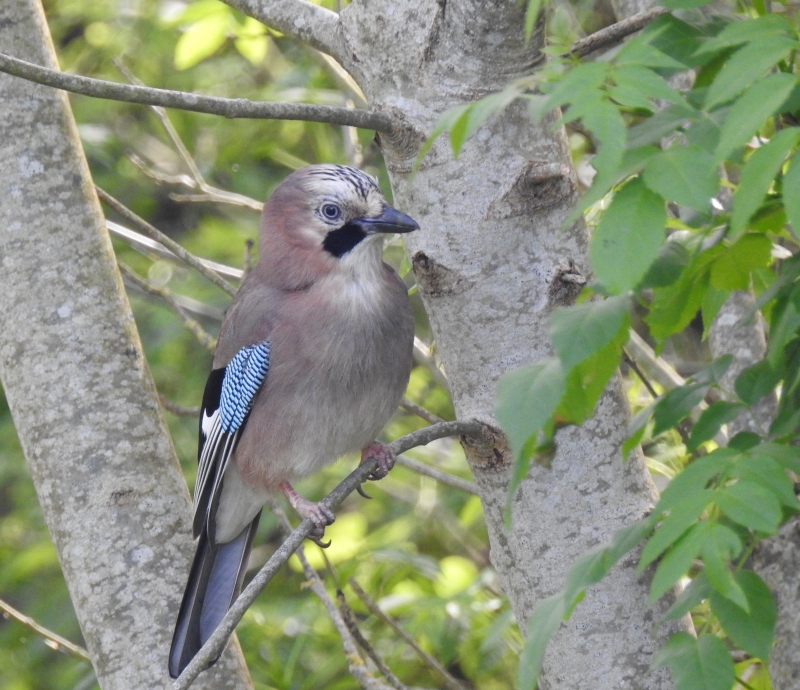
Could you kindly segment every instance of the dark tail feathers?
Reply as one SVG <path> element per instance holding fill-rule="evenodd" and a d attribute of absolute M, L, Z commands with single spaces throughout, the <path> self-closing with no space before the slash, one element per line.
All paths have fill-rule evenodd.
<path fill-rule="evenodd" d="M 250 551 L 261 513 L 232 541 L 221 545 L 211 544 L 205 527 L 200 535 L 186 588 L 184 594 L 174 632 L 169 659 L 169 673 L 172 678 L 177 678 L 212 634 L 240 593 Z M 209 665 L 216 663 L 216 658 Z"/>

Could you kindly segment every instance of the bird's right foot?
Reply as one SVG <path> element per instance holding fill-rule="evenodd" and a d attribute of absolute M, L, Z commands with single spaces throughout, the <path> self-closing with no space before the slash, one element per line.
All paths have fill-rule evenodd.
<path fill-rule="evenodd" d="M 309 519 L 314 523 L 315 527 L 308 537 L 323 549 L 330 545 L 330 540 L 326 543 L 321 541 L 324 534 L 325 527 L 331 524 L 335 521 L 335 516 L 332 510 L 323 504 L 311 501 L 300 496 L 288 482 L 284 482 L 280 486 L 281 491 L 286 495 L 290 503 L 296 512 L 304 519 Z"/>

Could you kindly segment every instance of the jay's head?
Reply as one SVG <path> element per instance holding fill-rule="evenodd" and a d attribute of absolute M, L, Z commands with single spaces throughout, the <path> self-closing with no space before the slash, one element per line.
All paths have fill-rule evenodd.
<path fill-rule="evenodd" d="M 285 179 L 273 193 L 263 209 L 260 256 L 268 265 L 273 277 L 285 284 L 304 284 L 333 273 L 357 273 L 378 269 L 381 264 L 382 239 L 386 234 L 412 232 L 420 227 L 414 220 L 388 205 L 374 178 L 353 167 L 326 164 L 310 166 L 297 170 Z"/>

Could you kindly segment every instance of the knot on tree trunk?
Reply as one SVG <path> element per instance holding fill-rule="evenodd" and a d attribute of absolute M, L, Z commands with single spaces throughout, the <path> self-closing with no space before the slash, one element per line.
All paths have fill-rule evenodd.
<path fill-rule="evenodd" d="M 418 251 L 412 258 L 412 268 L 420 291 L 428 297 L 438 297 L 458 294 L 464 291 L 468 285 L 466 280 L 457 272 L 437 262 L 422 251 Z"/>
<path fill-rule="evenodd" d="M 565 163 L 538 161 L 528 161 L 519 172 L 508 189 L 502 196 L 490 203 L 485 216 L 486 219 L 502 219 L 524 215 L 559 205 L 565 205 L 574 203 L 577 191 L 576 176 L 573 168 Z"/>
<path fill-rule="evenodd" d="M 513 464 L 513 458 L 511 450 L 505 435 L 497 428 L 484 423 L 484 433 L 480 436 L 460 436 L 460 441 L 472 469 L 487 472 L 494 472 L 505 471 Z"/>

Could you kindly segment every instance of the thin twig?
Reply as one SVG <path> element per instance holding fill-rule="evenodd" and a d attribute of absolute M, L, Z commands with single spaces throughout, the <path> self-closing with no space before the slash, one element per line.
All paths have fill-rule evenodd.
<path fill-rule="evenodd" d="M 249 197 L 215 187 L 207 183 L 193 157 L 189 152 L 169 118 L 165 109 L 152 104 L 151 108 L 158 118 L 173 144 L 189 170 L 191 177 L 191 182 L 185 179 L 181 179 L 181 184 L 192 187 L 199 187 L 211 201 L 247 207 L 261 212 L 263 203 Z M 118 59 L 114 59 L 114 63 L 118 70 L 134 85 L 143 86 L 142 82 Z"/>
<path fill-rule="evenodd" d="M 278 103 L 206 96 L 198 94 L 105 81 L 56 71 L 0 53 L 0 71 L 37 83 L 85 96 L 148 105 L 153 105 L 234 118 L 296 120 L 354 126 L 387 133 L 393 132 L 395 122 L 390 113 L 301 103 Z"/>
<path fill-rule="evenodd" d="M 124 279 L 129 281 L 142 290 L 159 298 L 179 316 L 187 329 L 191 332 L 202 346 L 213 352 L 216 346 L 216 340 L 206 332 L 198 322 L 187 314 L 182 307 L 178 304 L 169 290 L 161 286 L 156 286 L 142 278 L 129 267 L 121 262 L 117 262 Z"/>
<path fill-rule="evenodd" d="M 387 614 L 383 612 L 374 600 L 363 590 L 355 579 L 351 577 L 348 581 L 352 589 L 370 611 L 384 622 L 398 635 L 432 668 L 442 676 L 448 686 L 454 690 L 466 690 L 464 686 L 445 669 L 437 660 L 422 649 L 410 634 L 404 630 Z"/>
<path fill-rule="evenodd" d="M 200 407 L 187 407 L 179 405 L 167 399 L 163 395 L 159 394 L 159 400 L 162 407 L 176 416 L 193 417 L 199 417 L 201 409 Z"/>
<path fill-rule="evenodd" d="M 137 250 L 145 254 L 154 254 L 161 258 L 174 262 L 182 261 L 172 252 L 159 242 L 112 221 L 107 220 L 106 225 L 109 232 L 123 240 Z M 205 259 L 198 258 L 201 264 L 206 268 L 222 276 L 227 276 L 239 280 L 243 279 L 243 270 Z"/>
<path fill-rule="evenodd" d="M 97 193 L 100 199 L 127 220 L 132 223 L 142 232 L 152 239 L 162 244 L 186 264 L 193 268 L 209 281 L 232 296 L 236 295 L 237 289 L 213 271 L 207 268 L 202 261 L 190 253 L 180 245 L 129 209 L 101 188 L 96 186 Z"/>
<path fill-rule="evenodd" d="M 432 424 L 440 422 L 444 420 L 436 415 L 405 397 L 400 401 L 400 407 Z"/>
<path fill-rule="evenodd" d="M 474 483 L 404 456 L 401 455 L 396 458 L 396 464 L 404 467 L 419 474 L 430 477 L 440 483 L 460 490 L 470 494 L 479 495 L 477 487 Z"/>
<path fill-rule="evenodd" d="M 315 528 L 311 520 L 305 518 L 273 554 L 244 590 L 220 623 L 215 631 L 173 685 L 173 690 L 186 690 L 200 672 L 206 668 L 210 660 L 217 658 L 239 621 L 261 592 L 284 564 Z M 388 445 L 395 454 L 399 454 L 411 448 L 429 443 L 438 438 L 456 435 L 482 435 L 484 426 L 478 421 L 451 421 L 438 424 L 413 432 Z M 338 507 L 344 499 L 366 480 L 378 467 L 377 459 L 369 458 L 352 472 L 330 493 L 321 502 L 332 510 Z"/>
<path fill-rule="evenodd" d="M 383 683 L 371 676 L 367 667 L 356 646 L 358 642 L 342 612 L 341 607 L 337 608 L 328 593 L 322 580 L 309 563 L 305 555 L 302 544 L 296 552 L 310 589 L 314 592 L 321 601 L 341 638 L 350 673 L 365 690 L 387 688 Z M 269 499 L 268 503 L 282 530 L 285 539 L 292 534 L 292 527 L 284 511 L 275 500 Z M 387 671 L 390 677 L 395 678 L 381 660 L 376 665 L 381 672 Z M 397 687 L 392 684 L 397 690 L 408 690 L 403 686 Z"/>
<path fill-rule="evenodd" d="M 644 11 L 611 25 L 575 42 L 569 51 L 561 56 L 565 58 L 580 59 L 603 48 L 607 48 L 620 42 L 628 36 L 640 30 L 655 19 L 669 11 L 661 6 Z"/>
<path fill-rule="evenodd" d="M 636 374 L 648 391 L 652 399 L 654 400 L 658 398 L 658 394 L 648 379 L 641 370 L 636 362 L 623 347 L 622 352 L 623 358 L 628 365 Z"/>
<path fill-rule="evenodd" d="M 352 610 L 349 606 L 341 589 L 337 589 L 337 599 L 340 614 L 351 635 L 356 642 L 373 662 L 379 671 L 396 690 L 407 690 L 407 688 L 393 673 L 362 633 L 358 626 L 355 616 Z"/>
<path fill-rule="evenodd" d="M 76 657 L 91 663 L 91 658 L 87 650 L 80 646 L 73 643 L 41 625 L 32 618 L 22 613 L 0 598 L 0 609 L 13 618 L 38 634 L 44 638 L 47 645 L 56 651 L 62 649 Z"/>

